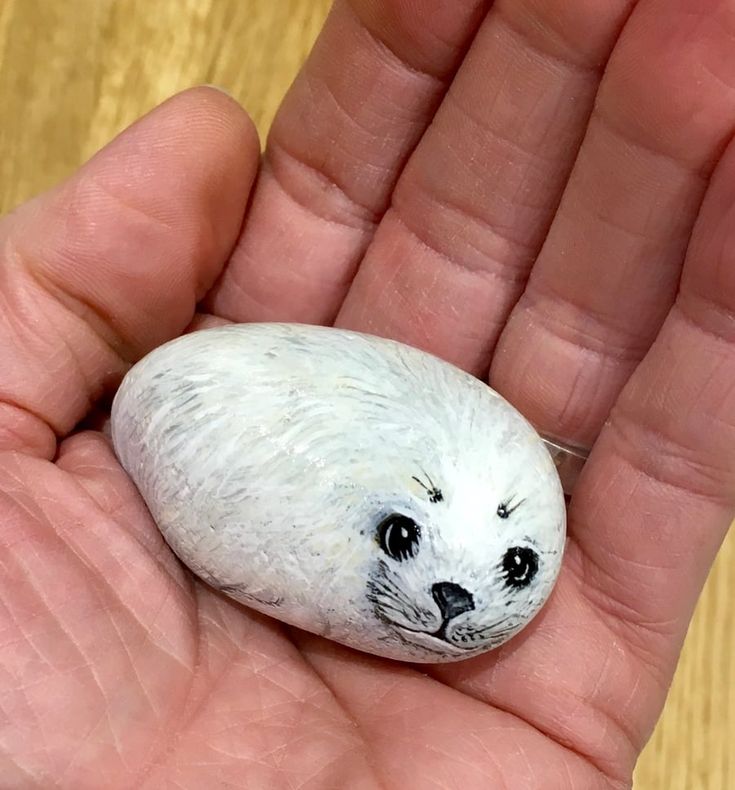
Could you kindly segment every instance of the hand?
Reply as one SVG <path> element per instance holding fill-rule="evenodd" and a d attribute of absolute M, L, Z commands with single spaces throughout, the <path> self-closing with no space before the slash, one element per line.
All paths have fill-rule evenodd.
<path fill-rule="evenodd" d="M 317 47 L 280 111 L 252 197 L 259 153 L 252 126 L 234 101 L 204 88 L 175 97 L 127 131 L 66 183 L 5 218 L 1 227 L 0 509 L 3 699 L 3 784 L 15 788 L 233 787 L 262 788 L 621 788 L 629 786 L 632 765 L 659 715 L 692 609 L 733 513 L 735 482 L 735 145 L 726 146 L 735 126 L 734 4 L 700 0 L 498 1 L 489 12 L 480 0 L 339 0 Z M 550 602 L 529 628 L 499 651 L 461 664 L 416 669 L 356 653 L 251 613 L 202 586 L 173 559 L 103 435 L 78 424 L 106 400 L 130 363 L 190 325 L 198 302 L 217 320 L 281 320 L 335 323 L 416 344 L 484 377 L 541 429 L 566 441 L 594 448 L 570 507 L 570 539 L 562 577 Z"/>

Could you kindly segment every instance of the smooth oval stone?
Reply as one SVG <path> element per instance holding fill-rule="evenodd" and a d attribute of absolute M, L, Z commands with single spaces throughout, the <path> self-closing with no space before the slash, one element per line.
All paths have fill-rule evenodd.
<path fill-rule="evenodd" d="M 293 625 L 368 652 L 395 659 L 434 662 L 464 659 L 500 645 L 525 626 L 548 598 L 560 568 L 565 537 L 565 501 L 552 459 L 536 432 L 512 406 L 479 380 L 432 356 L 399 343 L 336 329 L 282 324 L 230 325 L 190 334 L 158 348 L 131 369 L 121 385 L 112 409 L 112 435 L 117 456 L 139 489 L 165 539 L 184 564 L 212 586 L 255 609 Z"/>

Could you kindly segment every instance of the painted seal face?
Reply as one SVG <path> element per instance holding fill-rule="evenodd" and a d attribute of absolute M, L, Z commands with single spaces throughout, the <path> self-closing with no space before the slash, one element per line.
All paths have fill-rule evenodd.
<path fill-rule="evenodd" d="M 505 480 L 501 472 L 497 484 L 490 488 L 480 474 L 476 479 L 455 479 L 451 467 L 442 486 L 436 484 L 433 477 L 414 478 L 424 490 L 425 503 L 417 492 L 387 516 L 376 519 L 375 540 L 378 551 L 369 576 L 367 595 L 377 616 L 410 651 L 462 658 L 490 649 L 506 641 L 530 620 L 546 599 L 553 584 L 563 547 L 554 540 L 549 541 L 547 516 L 553 504 L 533 479 L 527 483 L 520 474 Z M 493 499 L 492 488 L 499 492 Z"/>
<path fill-rule="evenodd" d="M 542 606 L 552 589 L 562 557 L 564 534 L 563 496 L 549 478 L 548 458 L 534 436 L 518 426 L 512 412 L 506 425 L 496 413 L 493 418 L 494 431 L 458 430 L 437 440 L 425 439 L 409 445 L 406 435 L 401 446 L 395 441 L 376 442 L 372 467 L 344 468 L 349 482 L 336 500 L 333 519 L 349 512 L 349 530 L 364 542 L 351 552 L 366 580 L 365 596 L 374 617 L 370 650 L 384 655 L 430 661 L 467 658 L 502 644 L 527 624 Z M 470 426 L 484 423 L 490 417 L 476 414 L 468 418 Z M 341 603 L 353 609 L 361 608 L 359 600 Z M 347 642 L 347 635 L 336 631 L 331 636 Z M 340 599 L 340 591 L 325 590 L 326 595 Z M 426 424 L 420 432 L 425 438 L 432 425 Z M 483 392 L 474 408 L 483 409 Z"/>
<path fill-rule="evenodd" d="M 427 354 L 393 342 L 333 329 L 272 324 L 223 327 L 186 336 L 153 352 L 127 375 L 113 405 L 113 440 L 118 456 L 138 487 L 162 533 L 181 560 L 206 581 L 252 607 L 297 626 L 380 656 L 415 661 L 452 661 L 475 655 L 505 642 L 531 620 L 550 594 L 561 562 L 565 534 L 565 504 L 554 465 L 536 433 L 518 413 L 486 385 Z"/>

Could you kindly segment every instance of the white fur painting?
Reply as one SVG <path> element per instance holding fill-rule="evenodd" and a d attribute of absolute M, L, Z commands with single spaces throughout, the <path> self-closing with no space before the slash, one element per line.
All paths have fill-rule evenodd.
<path fill-rule="evenodd" d="M 481 381 L 427 354 L 399 343 L 336 329 L 282 324 L 251 324 L 209 329 L 184 336 L 152 352 L 128 373 L 114 401 L 112 417 L 113 442 L 118 457 L 140 491 L 164 537 L 181 561 L 206 582 L 245 604 L 277 619 L 365 651 L 396 659 L 426 662 L 455 661 L 484 652 L 508 640 L 528 623 L 547 600 L 559 572 L 565 539 L 565 502 L 554 464 L 536 432 L 509 404 Z"/>

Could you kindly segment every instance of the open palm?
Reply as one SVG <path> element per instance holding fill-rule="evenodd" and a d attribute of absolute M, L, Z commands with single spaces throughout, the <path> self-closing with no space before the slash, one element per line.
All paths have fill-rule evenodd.
<path fill-rule="evenodd" d="M 735 473 L 735 146 L 726 147 L 735 127 L 735 5 L 723 0 L 507 0 L 338 0 L 316 48 L 281 109 L 262 164 L 252 125 L 234 101 L 208 88 L 174 97 L 122 135 L 65 184 L 20 208 L 0 225 L 0 628 L 2 785 L 14 788 L 456 788 L 623 788 L 660 711 L 697 595 L 733 514 Z M 197 582 L 169 552 L 103 434 L 88 429 L 131 363 L 193 322 L 275 320 L 334 323 L 419 345 L 485 378 L 546 433 L 594 449 L 570 506 L 570 539 L 562 577 L 548 606 L 527 630 L 496 653 L 458 664 L 416 668 L 362 655 L 255 615 Z"/>

